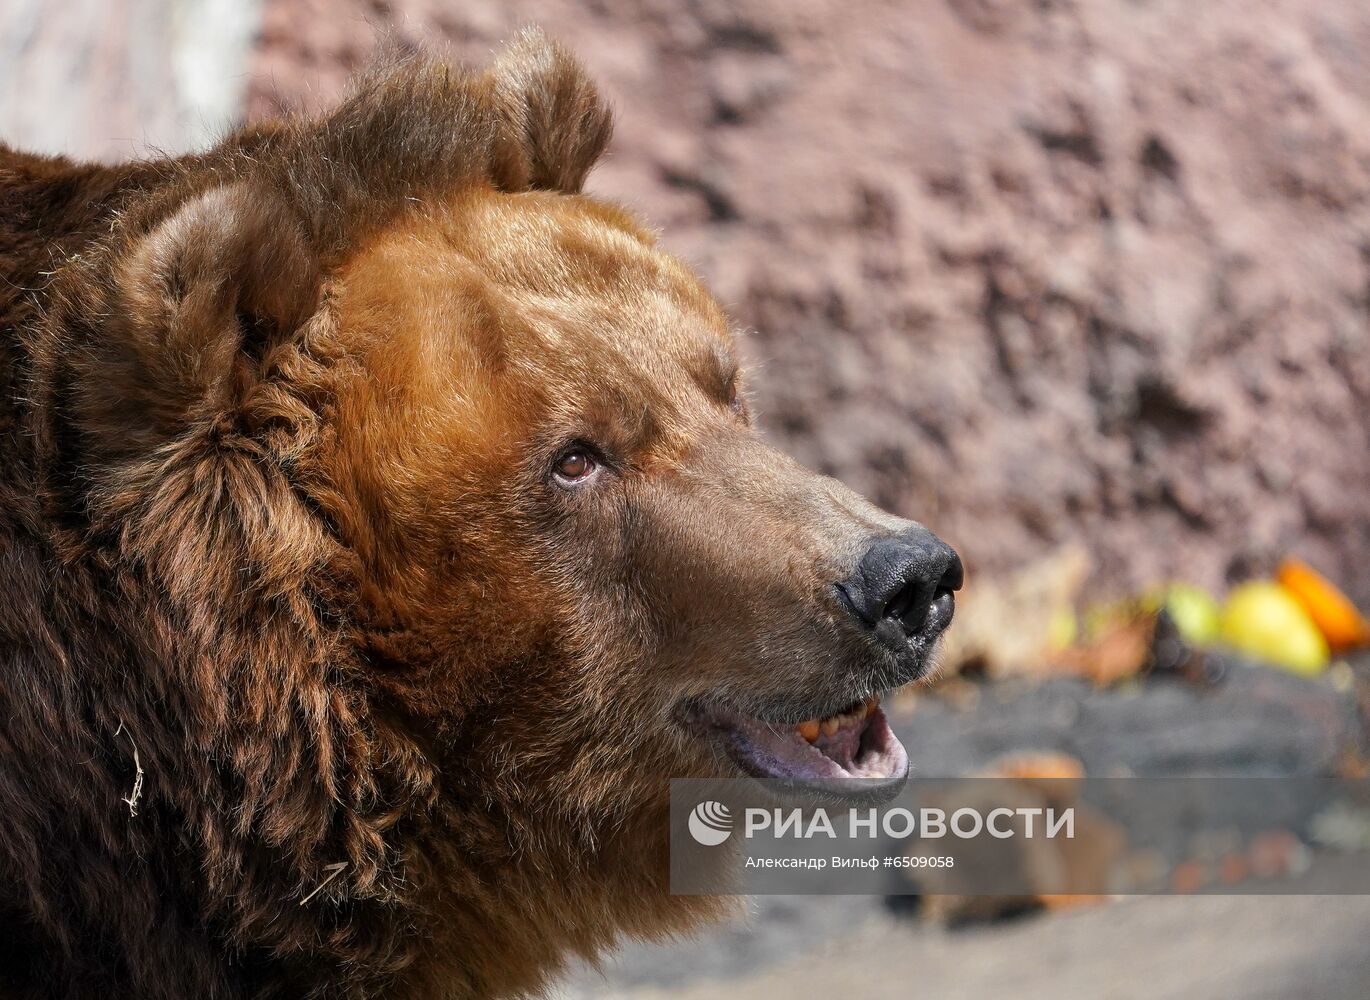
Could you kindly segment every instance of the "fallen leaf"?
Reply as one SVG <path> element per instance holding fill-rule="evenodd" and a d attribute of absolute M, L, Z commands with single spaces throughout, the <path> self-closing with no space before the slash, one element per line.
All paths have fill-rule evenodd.
<path fill-rule="evenodd" d="M 943 644 L 942 662 L 948 673 L 980 671 L 994 677 L 1040 673 L 1053 647 L 1053 630 L 1059 638 L 1063 615 L 1071 612 L 1092 568 L 1092 559 L 1083 547 L 1071 544 L 998 580 L 973 579 L 958 597 L 955 621 Z"/>

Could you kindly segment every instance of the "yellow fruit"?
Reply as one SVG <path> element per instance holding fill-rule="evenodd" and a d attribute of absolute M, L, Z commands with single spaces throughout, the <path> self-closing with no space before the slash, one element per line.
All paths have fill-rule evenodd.
<path fill-rule="evenodd" d="M 1304 676 L 1315 676 L 1324 670 L 1330 657 L 1328 644 L 1312 619 L 1293 595 L 1278 583 L 1267 581 L 1256 581 L 1241 585 L 1231 592 L 1219 618 L 1221 639 L 1236 650 Z"/>
<path fill-rule="evenodd" d="M 1338 589 L 1304 562 L 1290 558 L 1280 566 L 1277 576 L 1278 580 L 1301 604 L 1321 631 L 1334 651 L 1342 651 L 1370 643 L 1370 626 L 1353 603 Z"/>
<path fill-rule="evenodd" d="M 1066 649 L 1075 643 L 1079 634 L 1077 618 L 1073 609 L 1069 607 L 1062 607 L 1053 612 L 1050 619 L 1048 629 L 1048 643 L 1050 648 L 1054 650 Z"/>
<path fill-rule="evenodd" d="M 1184 639 L 1193 645 L 1206 645 L 1218 640 L 1220 626 L 1220 610 L 1216 601 L 1205 591 L 1197 586 L 1181 583 L 1175 583 L 1166 588 L 1162 596 L 1161 605 Z"/>

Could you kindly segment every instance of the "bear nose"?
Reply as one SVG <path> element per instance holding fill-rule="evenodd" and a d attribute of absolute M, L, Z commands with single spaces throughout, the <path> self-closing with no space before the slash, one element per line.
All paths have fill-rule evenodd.
<path fill-rule="evenodd" d="M 963 568 L 958 553 L 931 532 L 921 527 L 875 540 L 861 557 L 853 575 L 838 585 L 849 611 L 868 626 L 882 632 L 894 625 L 902 637 L 912 637 L 927 625 L 938 632 L 949 623 L 954 601 L 952 595 L 963 583 Z"/>

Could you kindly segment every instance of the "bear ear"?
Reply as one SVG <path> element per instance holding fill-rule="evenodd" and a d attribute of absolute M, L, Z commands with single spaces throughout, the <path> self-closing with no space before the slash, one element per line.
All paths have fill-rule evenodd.
<path fill-rule="evenodd" d="M 498 123 L 492 168 L 495 183 L 507 190 L 541 189 L 571 193 L 579 192 L 589 171 L 602 154 L 612 135 L 612 114 L 580 64 L 564 48 L 546 38 L 538 29 L 528 28 L 498 57 L 486 74 L 492 87 Z"/>
<path fill-rule="evenodd" d="M 233 407 L 256 380 L 270 349 L 296 331 L 317 308 L 319 281 L 317 263 L 292 212 L 274 196 L 238 183 L 199 194 L 136 241 L 114 261 L 116 299 L 110 332 L 104 340 L 99 376 L 122 408 L 123 425 L 128 434 L 163 440 L 198 420 L 213 417 Z"/>

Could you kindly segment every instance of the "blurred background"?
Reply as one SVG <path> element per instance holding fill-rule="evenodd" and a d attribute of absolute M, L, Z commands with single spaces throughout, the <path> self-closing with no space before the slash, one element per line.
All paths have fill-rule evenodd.
<path fill-rule="evenodd" d="M 742 327 L 763 431 L 798 457 L 939 532 L 964 553 L 970 578 L 940 687 L 897 706 L 911 757 L 928 773 L 975 773 L 1027 752 L 1088 773 L 1363 773 L 1366 629 L 1353 607 L 1370 605 L 1370 14 L 1361 0 L 421 0 L 6 0 L 0 7 L 0 140 L 36 150 L 104 160 L 200 148 L 243 120 L 330 104 L 383 37 L 480 62 L 521 24 L 536 23 L 577 51 L 617 108 L 617 137 L 590 190 L 640 210 L 704 275 Z M 1143 898 L 960 931 L 868 898 L 749 901 L 750 916 L 696 944 L 632 948 L 602 972 L 584 969 L 566 989 L 573 995 L 770 996 L 806 989 L 870 996 L 1370 996 L 1370 907 L 1358 899 Z M 1323 844 L 1300 828 L 1289 875 L 1315 880 Z M 1207 865 L 1228 848 L 1209 848 L 1173 862 Z"/>

